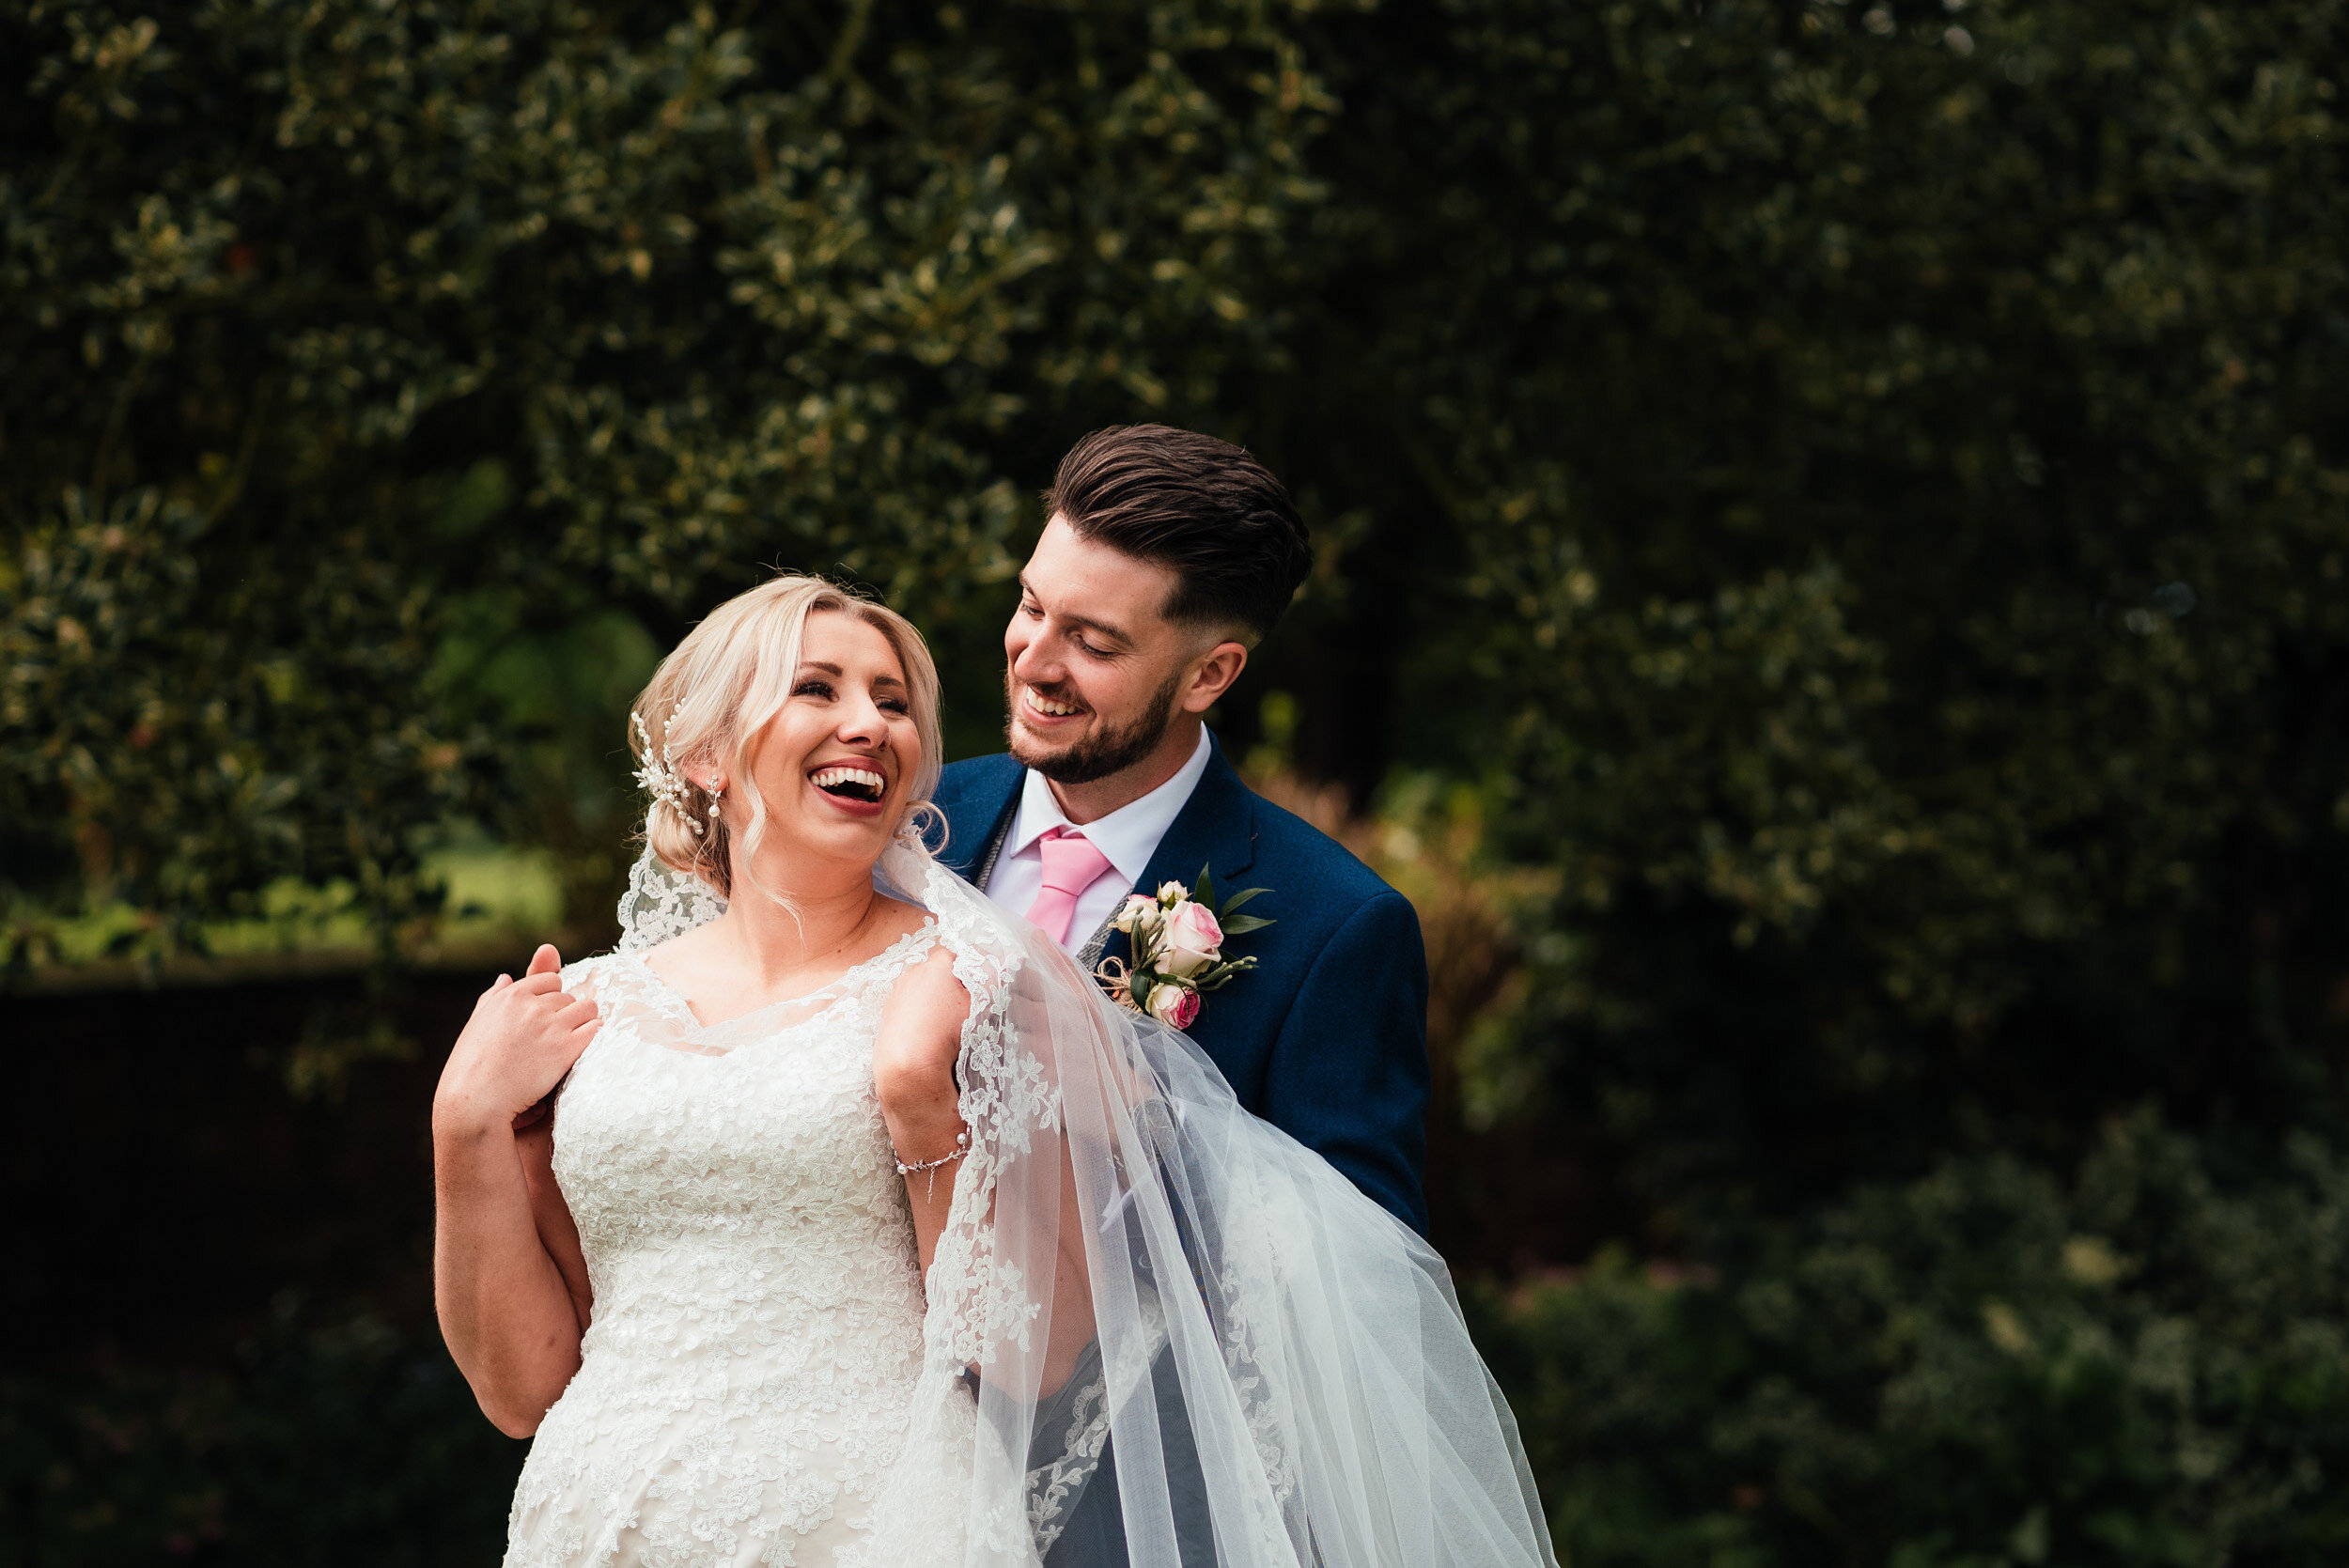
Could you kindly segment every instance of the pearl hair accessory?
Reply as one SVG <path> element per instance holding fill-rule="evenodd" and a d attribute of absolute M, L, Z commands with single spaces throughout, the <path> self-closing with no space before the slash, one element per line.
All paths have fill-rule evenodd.
<path fill-rule="evenodd" d="M 647 729 L 640 713 L 631 713 L 631 722 L 645 759 L 635 775 L 638 784 L 661 804 L 666 805 L 695 836 L 703 836 L 705 830 L 690 810 L 690 784 L 675 765 L 672 746 L 668 739 L 668 726 L 664 722 L 664 737 L 659 759 L 655 761 Z M 714 819 L 719 814 L 714 800 L 709 814 Z"/>

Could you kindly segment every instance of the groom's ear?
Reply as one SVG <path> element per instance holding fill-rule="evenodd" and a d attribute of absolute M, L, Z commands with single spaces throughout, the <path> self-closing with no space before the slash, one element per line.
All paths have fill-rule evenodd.
<path fill-rule="evenodd" d="M 1195 659 L 1180 704 L 1187 712 L 1204 715 L 1237 681 L 1248 662 L 1249 649 L 1245 644 L 1227 638 L 1211 645 Z"/>

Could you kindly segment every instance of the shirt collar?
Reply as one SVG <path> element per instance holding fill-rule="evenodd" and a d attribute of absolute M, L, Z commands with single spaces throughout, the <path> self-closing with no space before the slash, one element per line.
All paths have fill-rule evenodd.
<path fill-rule="evenodd" d="M 1212 743 L 1203 724 L 1194 752 L 1176 773 L 1155 789 L 1081 828 L 1082 834 L 1102 853 L 1129 886 L 1138 882 L 1164 836 L 1202 779 L 1212 754 Z M 1002 854 L 1019 855 L 1052 828 L 1070 825 L 1044 777 L 1032 768 L 1025 773 L 1020 807 Z"/>

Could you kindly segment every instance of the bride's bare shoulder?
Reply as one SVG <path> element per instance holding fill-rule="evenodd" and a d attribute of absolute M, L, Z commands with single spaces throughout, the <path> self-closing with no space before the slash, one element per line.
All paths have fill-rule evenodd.
<path fill-rule="evenodd" d="M 877 892 L 877 907 L 875 910 L 875 928 L 887 941 L 894 942 L 928 923 L 931 917 L 923 907 Z"/>
<path fill-rule="evenodd" d="M 716 960 L 722 938 L 715 920 L 693 927 L 640 951 L 639 955 L 647 967 L 663 975 L 690 972 Z"/>

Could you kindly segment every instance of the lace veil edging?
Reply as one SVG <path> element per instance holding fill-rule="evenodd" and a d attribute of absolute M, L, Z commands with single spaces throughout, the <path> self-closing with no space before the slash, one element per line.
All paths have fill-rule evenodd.
<path fill-rule="evenodd" d="M 630 954 L 652 948 L 723 915 L 727 901 L 702 878 L 669 868 L 647 847 L 630 869 L 627 887 L 616 908 L 622 934 L 614 951 Z"/>
<path fill-rule="evenodd" d="M 973 1135 L 926 1282 L 926 1360 L 905 1450 L 877 1512 L 876 1564 L 1033 1568 L 1050 1551 L 1112 1454 L 1128 1560 L 1136 1568 L 1503 1567 L 1556 1563 L 1513 1416 L 1470 1341 L 1446 1267 L 1435 1251 L 1313 1153 L 1242 1109 L 1218 1069 L 1187 1035 L 1112 1004 L 1057 945 L 998 908 L 910 840 L 885 854 L 877 880 L 932 914 L 971 999 L 958 1065 L 962 1112 Z"/>

